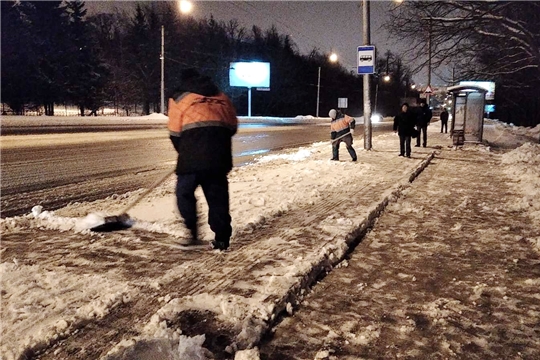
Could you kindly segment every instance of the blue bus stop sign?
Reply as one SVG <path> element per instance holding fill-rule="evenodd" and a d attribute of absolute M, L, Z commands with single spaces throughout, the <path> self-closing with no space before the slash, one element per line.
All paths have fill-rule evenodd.
<path fill-rule="evenodd" d="M 365 46 L 358 46 L 358 74 L 373 74 L 375 71 L 375 46 L 369 45 Z"/>

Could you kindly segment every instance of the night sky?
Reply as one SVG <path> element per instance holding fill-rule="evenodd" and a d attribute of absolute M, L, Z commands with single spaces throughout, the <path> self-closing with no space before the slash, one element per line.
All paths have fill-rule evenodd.
<path fill-rule="evenodd" d="M 325 53 L 336 52 L 342 65 L 352 71 L 356 71 L 357 53 L 357 46 L 362 45 L 362 14 L 361 1 L 192 1 L 193 9 L 191 16 L 198 18 L 209 18 L 212 14 L 215 19 L 227 21 L 232 19 L 236 19 L 249 30 L 253 24 L 264 30 L 268 29 L 273 23 L 280 33 L 290 35 L 302 54 L 307 54 L 315 47 Z M 388 9 L 392 6 L 392 1 L 371 1 L 371 43 L 376 46 L 378 55 L 382 56 L 388 49 L 399 54 L 399 47 L 380 26 L 385 22 Z M 137 1 L 86 1 L 90 13 L 111 11 L 117 8 L 128 10 L 133 9 L 137 5 Z M 414 77 L 417 82 L 422 83 L 422 76 L 418 75 Z"/>

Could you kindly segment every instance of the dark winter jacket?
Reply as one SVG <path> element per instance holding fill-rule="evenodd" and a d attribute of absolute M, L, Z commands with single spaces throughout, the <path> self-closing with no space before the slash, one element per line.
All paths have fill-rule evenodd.
<path fill-rule="evenodd" d="M 207 78 L 199 78 L 200 84 L 195 81 L 185 82 L 183 91 L 177 91 L 169 101 L 168 115 L 169 119 L 168 127 L 171 140 L 178 154 L 176 173 L 183 174 L 201 171 L 209 171 L 229 172 L 232 168 L 232 137 L 237 131 L 238 122 L 235 109 L 229 98 L 218 90 Z"/>
<path fill-rule="evenodd" d="M 332 120 L 330 125 L 331 127 L 331 139 L 333 140 L 342 136 L 348 133 L 352 139 L 352 135 L 350 135 L 350 129 L 355 129 L 355 119 L 347 115 L 339 114 L 336 119 Z"/>
<path fill-rule="evenodd" d="M 449 118 L 449 113 L 445 110 L 442 112 L 441 112 L 440 116 L 440 120 L 443 122 L 447 122 Z"/>
<path fill-rule="evenodd" d="M 416 123 L 414 115 L 409 109 L 407 112 L 400 112 L 394 119 L 393 130 L 398 132 L 398 135 L 403 136 L 412 136 L 415 131 L 415 127 Z"/>
<path fill-rule="evenodd" d="M 426 105 L 422 105 L 419 110 L 417 120 L 417 126 L 422 127 L 428 126 L 431 120 L 432 116 L 432 112 L 428 106 Z"/>

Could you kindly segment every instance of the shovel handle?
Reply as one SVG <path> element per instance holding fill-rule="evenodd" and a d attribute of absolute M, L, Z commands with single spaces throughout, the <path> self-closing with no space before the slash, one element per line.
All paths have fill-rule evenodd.
<path fill-rule="evenodd" d="M 331 141 L 332 144 L 348 135 L 352 135 L 351 132 L 347 132 L 349 133 L 344 134 L 337 138 Z"/>
<path fill-rule="evenodd" d="M 161 184 L 172 175 L 175 171 L 175 169 L 171 169 L 173 170 L 168 171 L 164 176 L 160 178 L 153 184 L 147 189 L 138 197 L 125 208 L 124 209 L 121 213 L 121 214 L 125 214 L 126 213 L 132 208 L 136 205 L 147 195 L 153 190 Z"/>

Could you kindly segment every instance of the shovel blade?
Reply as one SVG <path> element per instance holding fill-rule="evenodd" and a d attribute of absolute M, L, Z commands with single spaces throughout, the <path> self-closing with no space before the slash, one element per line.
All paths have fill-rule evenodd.
<path fill-rule="evenodd" d="M 132 222 L 130 220 L 129 215 L 125 214 L 120 215 L 104 217 L 103 223 L 90 228 L 91 231 L 98 232 L 109 232 L 122 230 L 130 228 L 132 226 Z"/>

